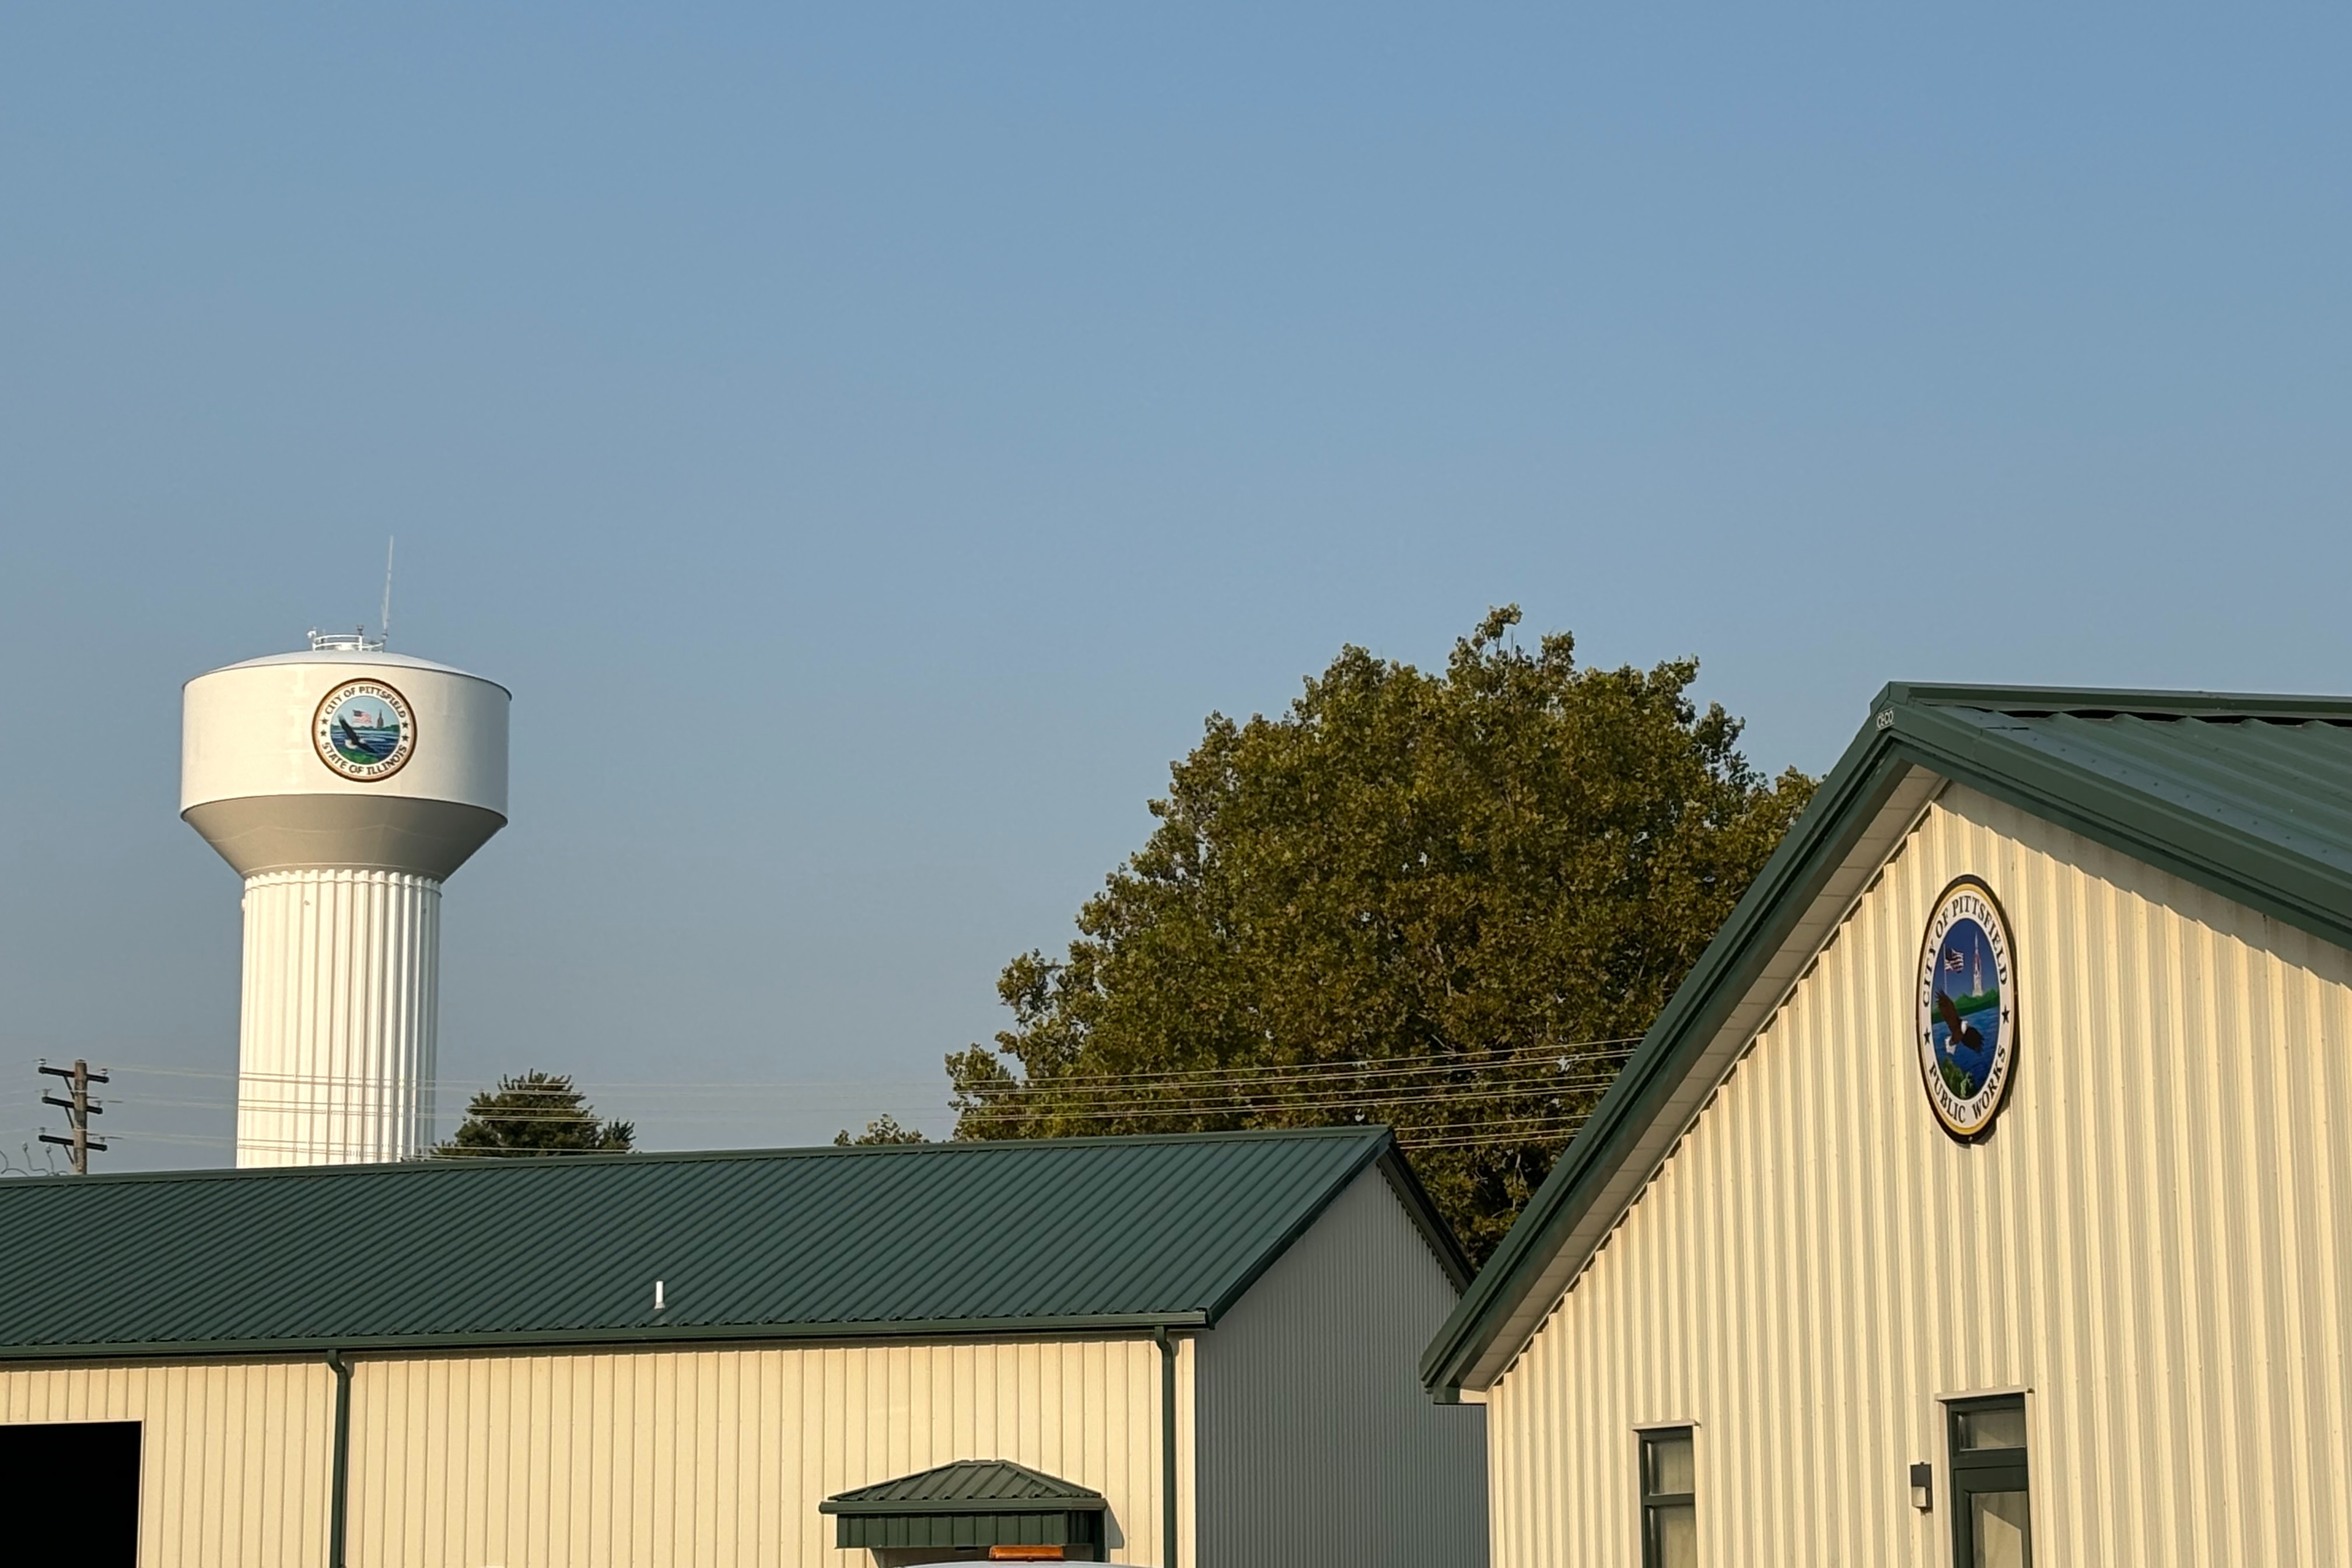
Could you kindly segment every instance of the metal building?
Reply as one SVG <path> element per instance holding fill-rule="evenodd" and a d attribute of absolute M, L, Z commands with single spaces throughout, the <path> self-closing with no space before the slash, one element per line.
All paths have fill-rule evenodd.
<path fill-rule="evenodd" d="M 2352 1562 L 2352 701 L 2195 694 L 1890 686 L 1864 728 L 1424 1356 L 1423 1378 L 1439 1398 L 1483 1403 L 1489 1417 L 1492 1544 L 1496 1568 L 1650 1564 L 2340 1564 Z"/>
<path fill-rule="evenodd" d="M 1284 1132 L 131 1174 L 0 1184 L 0 1255 L 60 1263 L 0 1271 L 0 1449 L 107 1436 L 119 1475 L 84 1474 L 85 1496 L 125 1499 L 143 1568 L 530 1568 L 580 1565 L 876 1568 L 961 1556 L 1064 1556 L 1143 1564 L 1482 1564 L 1484 1416 L 1427 1401 L 1413 1365 L 1466 1278 L 1454 1244 L 1381 1129 Z"/>

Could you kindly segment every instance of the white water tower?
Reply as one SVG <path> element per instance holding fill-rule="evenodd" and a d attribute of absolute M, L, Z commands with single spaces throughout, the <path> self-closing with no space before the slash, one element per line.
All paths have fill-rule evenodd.
<path fill-rule="evenodd" d="M 184 689 L 182 816 L 246 879 L 236 1164 L 246 1166 L 391 1161 L 415 1155 L 432 1137 L 441 884 L 507 821 L 509 691 L 494 682 L 444 666 L 385 651 L 382 638 L 313 632 L 309 649 L 234 664 L 191 679 Z"/>

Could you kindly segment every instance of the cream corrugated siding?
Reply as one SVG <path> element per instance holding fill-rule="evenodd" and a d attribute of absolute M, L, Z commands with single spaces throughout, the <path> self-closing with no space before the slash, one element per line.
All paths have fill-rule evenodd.
<path fill-rule="evenodd" d="M 331 1373 L 316 1362 L 85 1366 L 0 1371 L 0 1422 L 134 1421 L 142 1422 L 139 1562 L 142 1568 L 311 1568 L 325 1561 L 333 1394 Z"/>
<path fill-rule="evenodd" d="M 834 1521 L 817 1510 L 827 1495 L 961 1458 L 1008 1458 L 1102 1490 L 1110 1504 L 1115 1563 L 1160 1562 L 1160 1351 L 1146 1339 L 436 1358 L 358 1362 L 352 1392 L 351 1568 L 530 1568 L 595 1564 L 687 1568 L 820 1563 L 870 1568 L 870 1554 L 834 1549 Z M 1180 1352 L 1180 1455 L 1190 1443 L 1191 1352 Z"/>
<path fill-rule="evenodd" d="M 2352 955 L 1975 793 L 1954 788 L 1925 815 L 1605 1245 L 1488 1396 L 1496 1568 L 1563 1568 L 1637 1562 L 1633 1429 L 1639 1423 L 1696 1420 L 1702 1561 L 1715 1565 L 1949 1563 L 1949 1522 L 1938 1395 L 2028 1387 L 2037 1562 L 2047 1564 L 2347 1564 L 2352 1551 Z M 2017 942 L 2022 1062 L 2011 1101 L 1989 1143 L 1970 1150 L 1947 1140 L 1927 1108 L 1911 1045 L 1910 986 L 1923 924 L 1936 893 L 1963 872 L 1985 876 L 2003 900 Z M 1906 1506 L 1906 1466 L 1935 1459 L 1938 1510 L 1923 1517 Z"/>
<path fill-rule="evenodd" d="M 1207 1564 L 1409 1562 L 1430 1568 L 1485 1568 L 1484 1413 L 1474 1406 L 1435 1406 L 1414 1377 L 1417 1354 L 1457 1302 L 1455 1289 L 1380 1170 L 1362 1173 L 1203 1340 L 1201 1354 L 1201 1512 Z"/>

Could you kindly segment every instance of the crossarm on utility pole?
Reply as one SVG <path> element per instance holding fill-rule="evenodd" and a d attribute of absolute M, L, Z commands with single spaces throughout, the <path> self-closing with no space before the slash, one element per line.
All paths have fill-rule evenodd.
<path fill-rule="evenodd" d="M 76 1174 L 88 1174 L 88 1156 L 90 1152 L 107 1152 L 106 1142 L 89 1138 L 89 1117 L 103 1112 L 103 1107 L 90 1103 L 89 1084 L 111 1081 L 105 1072 L 91 1073 L 85 1060 L 78 1059 L 70 1068 L 50 1067 L 45 1060 L 37 1067 L 40 1074 L 64 1079 L 69 1087 L 70 1100 L 44 1094 L 41 1101 L 68 1110 L 70 1137 L 53 1136 L 44 1131 L 38 1135 L 42 1142 L 67 1147 L 70 1152 L 69 1164 Z"/>

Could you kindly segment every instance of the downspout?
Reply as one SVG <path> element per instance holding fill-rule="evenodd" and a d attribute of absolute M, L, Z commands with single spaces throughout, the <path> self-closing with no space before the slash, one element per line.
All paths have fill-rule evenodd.
<path fill-rule="evenodd" d="M 1156 1326 L 1152 1335 L 1161 1352 L 1161 1407 L 1163 1568 L 1178 1568 L 1179 1521 L 1178 1517 L 1178 1496 L 1177 1349 L 1165 1325 Z"/>
<path fill-rule="evenodd" d="M 335 1375 L 335 1391 L 328 1544 L 328 1568 L 345 1568 L 345 1538 L 346 1532 L 352 1367 L 339 1350 L 329 1350 L 325 1361 Z"/>

